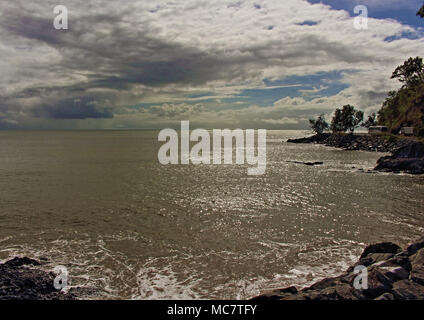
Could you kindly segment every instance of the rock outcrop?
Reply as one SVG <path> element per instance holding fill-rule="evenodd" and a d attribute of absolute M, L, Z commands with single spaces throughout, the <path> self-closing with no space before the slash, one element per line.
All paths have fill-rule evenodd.
<path fill-rule="evenodd" d="M 269 291 L 251 300 L 420 300 L 424 299 L 424 237 L 411 245 L 404 251 L 397 245 L 389 242 L 371 245 L 366 248 L 356 264 L 348 269 L 345 273 L 337 277 L 324 279 L 307 288 L 300 290 L 294 287 Z M 356 266 L 359 265 L 366 267 L 368 275 L 368 287 L 365 289 L 355 289 L 354 282 L 358 274 L 354 272 Z"/>
<path fill-rule="evenodd" d="M 424 174 L 424 143 L 415 142 L 397 150 L 393 154 L 393 155 L 381 158 L 377 162 L 378 164 L 375 170 L 381 171 L 392 172 L 404 172 L 414 174 Z"/>
<path fill-rule="evenodd" d="M 76 299 L 76 295 L 72 293 L 65 294 L 55 289 L 53 284 L 54 282 L 55 275 L 44 271 L 38 268 L 42 264 L 38 261 L 26 257 L 22 258 L 17 257 L 0 265 L 0 300 L 71 300 Z"/>
<path fill-rule="evenodd" d="M 383 136 L 375 135 L 339 134 L 322 133 L 324 134 L 315 135 L 310 137 L 297 139 L 289 139 L 287 143 L 309 143 L 322 144 L 328 146 L 350 150 L 376 151 L 377 152 L 392 152 L 409 145 L 413 143 L 413 141 L 408 139 L 398 139 L 394 140 Z"/>
<path fill-rule="evenodd" d="M 402 172 L 414 174 L 424 174 L 424 143 L 419 142 L 409 139 L 390 139 L 383 136 L 343 134 L 321 134 L 310 137 L 298 139 L 290 139 L 286 142 L 293 143 L 309 143 L 322 144 L 333 147 L 340 148 L 347 150 L 357 150 L 383 152 L 389 152 L 393 155 L 385 157 L 379 159 L 375 170 L 386 172 Z"/>

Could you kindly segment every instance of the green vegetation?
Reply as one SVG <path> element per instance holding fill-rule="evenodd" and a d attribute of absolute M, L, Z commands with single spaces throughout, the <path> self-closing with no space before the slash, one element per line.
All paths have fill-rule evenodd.
<path fill-rule="evenodd" d="M 309 120 L 310 126 L 311 129 L 317 134 L 321 134 L 325 131 L 329 129 L 329 125 L 326 121 L 324 117 L 324 114 L 321 114 L 316 120 L 312 119 Z"/>
<path fill-rule="evenodd" d="M 424 63 L 420 56 L 415 58 L 410 58 L 402 65 L 396 68 L 392 75 L 392 79 L 397 79 L 402 83 L 402 87 L 398 90 L 389 92 L 388 96 L 381 109 L 378 113 L 378 124 L 387 126 L 392 133 L 398 133 L 402 127 L 407 126 L 416 127 L 418 136 L 424 137 Z M 424 19 L 424 4 L 416 14 Z"/>
<path fill-rule="evenodd" d="M 339 133 L 349 131 L 352 133 L 356 128 L 360 126 L 363 120 L 364 114 L 362 111 L 357 111 L 354 106 L 349 105 L 345 105 L 340 109 L 336 109 L 330 127 L 333 133 Z"/>
<path fill-rule="evenodd" d="M 417 16 L 419 16 L 423 18 L 424 18 L 424 4 L 417 13 Z"/>
<path fill-rule="evenodd" d="M 373 113 L 368 117 L 367 121 L 363 122 L 362 126 L 369 129 L 370 127 L 375 126 L 377 125 L 376 114 L 377 113 Z"/>
<path fill-rule="evenodd" d="M 416 127 L 419 136 L 424 136 L 424 64 L 422 58 L 419 57 L 415 58 L 409 58 L 403 65 L 398 67 L 391 77 L 397 79 L 404 85 L 397 91 L 391 91 L 378 114 L 378 124 L 387 126 L 392 133 L 398 133 L 401 127 L 408 126 Z"/>
<path fill-rule="evenodd" d="M 310 119 L 309 121 L 311 129 L 317 134 L 321 134 L 329 129 L 335 133 L 343 133 L 347 131 L 353 132 L 355 128 L 359 127 L 364 124 L 363 122 L 364 114 L 361 110 L 356 110 L 354 106 L 349 105 L 345 105 L 340 109 L 336 109 L 330 126 L 325 119 L 323 113 L 316 119 Z M 375 113 L 374 115 L 374 119 L 372 115 L 368 118 L 367 124 L 371 121 L 375 121 Z"/>
<path fill-rule="evenodd" d="M 394 134 L 399 134 L 401 127 L 415 127 L 418 137 L 424 138 L 424 65 L 423 58 L 419 57 L 411 57 L 395 70 L 390 78 L 399 80 L 402 86 L 399 90 L 390 92 L 378 114 L 373 113 L 369 115 L 367 120 L 363 122 L 364 112 L 358 111 L 352 105 L 345 105 L 340 109 L 336 109 L 330 127 L 324 118 L 324 115 L 320 115 L 316 120 L 309 120 L 311 129 L 317 134 L 321 134 L 330 128 L 333 133 L 343 133 L 347 131 L 353 132 L 356 128 L 361 126 L 368 128 L 378 125 L 389 127 L 390 133 L 385 135 L 389 141 L 396 141 L 399 137 Z M 424 4 L 416 14 L 424 19 Z"/>
<path fill-rule="evenodd" d="M 389 143 L 398 141 L 400 138 L 400 136 L 392 134 L 384 134 L 383 137 L 388 143 L 389 141 Z"/>

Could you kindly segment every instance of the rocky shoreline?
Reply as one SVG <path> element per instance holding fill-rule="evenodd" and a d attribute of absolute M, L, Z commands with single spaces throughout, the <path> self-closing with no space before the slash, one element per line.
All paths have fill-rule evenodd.
<path fill-rule="evenodd" d="M 251 300 L 420 300 L 424 299 L 424 236 L 403 250 L 394 243 L 388 242 L 371 245 L 365 249 L 357 263 L 340 276 L 322 280 L 307 288 L 299 290 L 295 287 L 273 290 L 266 292 Z M 359 273 L 354 273 L 354 268 L 359 265 L 366 267 L 368 275 L 368 289 L 354 289 L 354 282 Z"/>
<path fill-rule="evenodd" d="M 424 299 L 424 236 L 403 250 L 395 243 L 387 242 L 367 246 L 356 264 L 352 266 L 344 273 L 337 277 L 324 279 L 307 288 L 299 290 L 295 287 L 290 287 L 282 289 L 271 290 L 251 299 L 252 300 L 420 300 Z M 21 258 L 16 257 L 0 265 L 0 300 L 76 300 L 81 294 L 78 288 L 70 290 L 66 293 L 55 289 L 53 285 L 54 274 L 40 269 L 41 262 L 25 257 Z M 359 265 L 366 267 L 368 275 L 368 287 L 364 289 L 355 289 L 354 282 L 358 274 L 353 271 Z"/>
<path fill-rule="evenodd" d="M 395 138 L 377 135 L 334 134 L 326 133 L 305 138 L 297 139 L 289 139 L 287 143 L 308 143 L 321 144 L 346 150 L 357 150 L 377 152 L 388 152 L 393 154 L 390 156 L 384 157 L 378 160 L 377 165 L 374 170 L 385 172 L 392 172 L 396 173 L 403 172 L 413 174 L 424 174 L 424 143 L 409 139 L 405 139 Z"/>
<path fill-rule="evenodd" d="M 0 265 L 0 300 L 73 300 L 77 299 L 76 293 L 70 290 L 67 294 L 54 288 L 54 281 L 55 275 L 40 269 L 41 264 L 39 261 L 25 257 L 16 257 Z"/>

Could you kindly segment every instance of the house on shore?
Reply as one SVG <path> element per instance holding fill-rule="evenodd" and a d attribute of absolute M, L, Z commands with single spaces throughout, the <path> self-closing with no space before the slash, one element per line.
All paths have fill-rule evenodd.
<path fill-rule="evenodd" d="M 400 135 L 409 136 L 413 136 L 415 133 L 415 128 L 413 127 L 402 127 L 400 133 L 402 134 Z"/>
<path fill-rule="evenodd" d="M 388 128 L 385 126 L 371 126 L 369 129 L 369 134 L 379 134 L 388 132 Z"/>

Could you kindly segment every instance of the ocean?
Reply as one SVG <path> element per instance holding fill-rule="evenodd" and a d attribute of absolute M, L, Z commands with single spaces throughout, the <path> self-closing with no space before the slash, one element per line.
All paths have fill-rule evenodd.
<path fill-rule="evenodd" d="M 44 268 L 51 270 L 58 265 L 66 266 L 69 273 L 69 282 L 72 287 L 97 288 L 96 293 L 86 297 L 96 299 L 246 299 L 267 289 L 296 285 L 302 287 L 322 278 L 342 273 L 358 257 L 365 246 L 371 242 L 392 241 L 404 245 L 422 235 L 424 230 L 424 177 L 404 174 L 378 173 L 371 171 L 382 154 L 357 151 L 345 151 L 319 145 L 286 144 L 285 139 L 306 136 L 306 131 L 267 131 L 267 166 L 265 175 L 249 176 L 247 172 L 248 165 L 161 165 L 158 160 L 158 131 L 0 131 L 0 257 L 2 261 L 17 255 L 49 260 Z M 322 161 L 324 165 L 308 166 L 296 162 Z"/>

